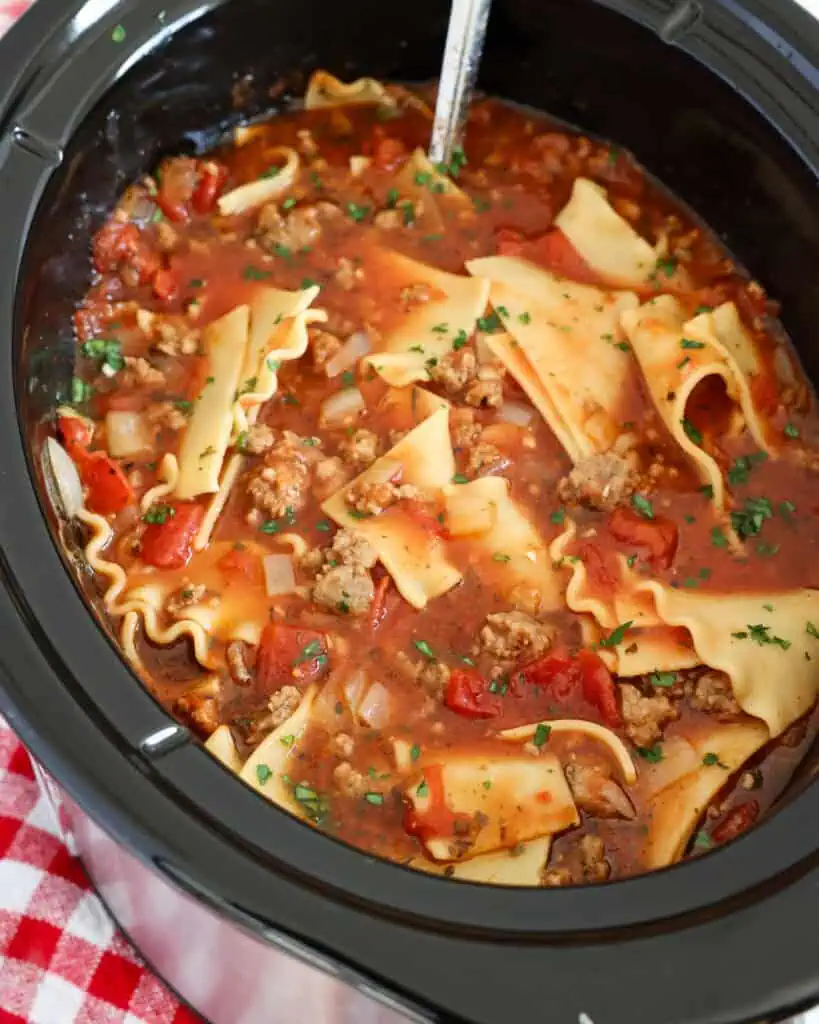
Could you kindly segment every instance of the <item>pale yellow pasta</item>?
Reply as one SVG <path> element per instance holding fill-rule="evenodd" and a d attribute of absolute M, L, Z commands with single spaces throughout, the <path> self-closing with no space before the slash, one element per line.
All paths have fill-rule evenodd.
<path fill-rule="evenodd" d="M 453 863 L 440 863 L 424 857 L 413 858 L 408 865 L 414 869 L 460 881 L 509 886 L 537 886 L 541 884 L 542 874 L 549 856 L 551 837 L 546 836 L 517 845 L 513 850 L 500 850 Z"/>
<path fill-rule="evenodd" d="M 350 83 L 344 83 L 328 72 L 319 69 L 311 75 L 305 95 L 304 104 L 307 110 L 338 106 L 361 104 L 376 104 L 384 106 L 395 106 L 395 102 L 383 84 L 372 78 L 362 77 Z"/>
<path fill-rule="evenodd" d="M 255 181 L 244 184 L 222 194 L 217 201 L 219 212 L 222 216 L 234 215 L 246 212 L 285 195 L 291 189 L 298 179 L 300 162 L 298 153 L 290 147 L 276 147 L 267 154 L 271 162 L 271 170 L 264 176 Z M 273 168 L 277 169 L 272 173 Z"/>
<path fill-rule="evenodd" d="M 539 728 L 546 727 L 550 733 L 574 733 L 586 736 L 606 746 L 620 770 L 624 782 L 631 786 L 637 781 L 637 773 L 631 756 L 622 740 L 611 730 L 594 722 L 575 719 L 547 719 L 540 722 L 533 723 L 502 731 L 498 734 L 501 739 L 516 743 L 525 743 L 533 739 Z"/>

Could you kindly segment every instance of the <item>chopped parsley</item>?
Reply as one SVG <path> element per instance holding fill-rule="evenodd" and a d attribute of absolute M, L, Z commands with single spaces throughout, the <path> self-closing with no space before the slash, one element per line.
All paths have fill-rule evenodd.
<path fill-rule="evenodd" d="M 364 220 L 370 211 L 370 207 L 366 205 L 361 205 L 351 201 L 346 203 L 346 211 L 351 218 L 356 222 L 360 222 Z"/>
<path fill-rule="evenodd" d="M 670 687 L 676 684 L 678 678 L 676 672 L 654 672 L 649 677 L 649 682 L 652 686 L 664 688 Z"/>
<path fill-rule="evenodd" d="M 654 511 L 651 503 L 645 496 L 638 494 L 633 494 L 631 501 L 632 507 L 641 515 L 645 518 L 650 520 L 654 520 Z"/>
<path fill-rule="evenodd" d="M 349 370 L 345 370 L 341 376 L 341 381 L 342 387 L 347 388 L 355 386 L 356 382 L 355 374 Z"/>
<path fill-rule="evenodd" d="M 272 778 L 273 773 L 269 766 L 265 764 L 258 764 L 256 767 L 256 774 L 257 780 L 260 785 L 264 785 Z"/>
<path fill-rule="evenodd" d="M 286 747 L 290 747 L 294 744 L 295 740 L 295 735 L 290 734 L 285 736 L 281 737 L 280 741 L 282 745 Z"/>
<path fill-rule="evenodd" d="M 260 532 L 269 535 L 278 533 L 284 527 L 292 527 L 296 521 L 296 516 L 294 507 L 288 505 L 282 518 L 274 520 L 268 520 L 261 524 L 259 528 Z"/>
<path fill-rule="evenodd" d="M 443 334 L 448 332 L 449 328 L 448 324 L 444 323 L 438 323 L 440 324 L 433 325 L 431 329 L 433 333 Z"/>
<path fill-rule="evenodd" d="M 667 257 L 662 257 L 657 260 L 656 269 L 655 273 L 663 273 L 667 277 L 672 277 L 676 270 L 677 266 L 677 259 L 672 256 L 665 256 Z"/>
<path fill-rule="evenodd" d="M 696 428 L 692 422 L 685 418 L 681 421 L 684 432 L 688 438 L 693 443 L 701 446 L 703 439 L 701 432 Z"/>
<path fill-rule="evenodd" d="M 143 521 L 150 524 L 160 525 L 165 523 L 169 519 L 176 515 L 176 509 L 172 506 L 165 504 L 151 506 L 142 516 Z"/>
<path fill-rule="evenodd" d="M 288 197 L 284 199 L 281 205 L 282 210 L 289 210 L 295 206 L 297 201 L 294 197 Z"/>
<path fill-rule="evenodd" d="M 331 523 L 326 520 L 320 520 L 316 525 L 316 529 L 322 532 L 329 532 L 331 529 Z"/>
<path fill-rule="evenodd" d="M 691 361 L 689 356 L 685 356 L 676 366 L 677 369 L 680 370 L 682 369 Z"/>
<path fill-rule="evenodd" d="M 413 225 L 416 218 L 416 214 L 414 205 L 411 200 L 406 200 L 399 203 L 399 208 L 401 209 L 403 222 L 404 226 L 408 227 Z"/>
<path fill-rule="evenodd" d="M 503 329 L 502 323 L 497 313 L 493 311 L 487 317 L 481 317 L 477 319 L 477 329 L 484 333 L 493 333 Z"/>
<path fill-rule="evenodd" d="M 682 349 L 697 350 L 705 347 L 705 343 L 686 338 L 683 338 L 680 343 Z"/>
<path fill-rule="evenodd" d="M 452 477 L 452 482 L 456 484 L 465 484 L 469 483 L 469 477 L 462 473 L 457 473 Z"/>
<path fill-rule="evenodd" d="M 765 625 L 759 624 L 752 625 L 748 624 L 747 631 L 732 632 L 731 636 L 737 639 L 751 639 L 760 646 L 769 645 L 775 645 L 780 647 L 784 650 L 788 650 L 791 645 L 791 642 L 780 637 L 770 634 L 770 627 Z"/>
<path fill-rule="evenodd" d="M 192 289 L 198 289 L 204 287 L 204 280 L 199 278 L 192 278 L 188 283 L 188 287 Z"/>
<path fill-rule="evenodd" d="M 395 207 L 399 196 L 398 190 L 394 188 L 390 188 L 387 193 L 386 198 L 386 206 L 391 209 Z"/>
<path fill-rule="evenodd" d="M 76 405 L 87 402 L 93 396 L 93 387 L 79 377 L 73 376 L 71 380 L 70 391 L 70 402 Z"/>
<path fill-rule="evenodd" d="M 82 353 L 88 358 L 100 362 L 103 370 L 114 374 L 125 367 L 125 361 L 122 355 L 120 342 L 116 340 L 99 338 L 87 340 L 82 346 Z"/>
<path fill-rule="evenodd" d="M 292 662 L 293 667 L 300 665 L 318 658 L 324 654 L 323 644 L 319 639 L 314 639 L 306 644 L 302 649 L 297 657 Z"/>
<path fill-rule="evenodd" d="M 494 552 L 492 556 L 493 560 L 500 563 L 508 563 L 511 559 L 511 555 L 501 552 Z"/>
<path fill-rule="evenodd" d="M 371 792 L 371 791 L 364 794 L 365 801 L 375 806 L 381 806 L 384 802 L 384 798 L 383 794 L 376 792 Z"/>
<path fill-rule="evenodd" d="M 727 548 L 729 545 L 729 541 L 722 528 L 717 526 L 711 528 L 711 541 L 714 546 L 720 548 Z"/>
<path fill-rule="evenodd" d="M 418 744 L 414 744 L 410 749 L 410 757 L 412 761 L 416 761 L 420 758 L 421 750 L 420 746 Z"/>
<path fill-rule="evenodd" d="M 702 759 L 702 764 L 705 766 L 716 766 L 725 769 L 729 766 L 722 762 L 718 754 L 714 752 L 706 752 Z"/>
<path fill-rule="evenodd" d="M 626 633 L 633 626 L 633 620 L 630 620 L 617 626 L 607 637 L 603 638 L 599 641 L 599 646 L 605 648 L 615 647 L 621 643 Z"/>
<path fill-rule="evenodd" d="M 277 176 L 281 172 L 282 168 L 274 165 L 272 165 L 260 175 L 260 179 L 269 179 Z"/>
<path fill-rule="evenodd" d="M 708 500 L 713 500 L 714 496 L 714 490 L 712 485 L 708 484 L 698 488 L 699 492 Z"/>
<path fill-rule="evenodd" d="M 709 849 L 713 847 L 714 842 L 710 835 L 704 831 L 701 830 L 696 833 L 694 840 L 694 846 L 703 849 Z"/>
<path fill-rule="evenodd" d="M 492 781 L 489 779 L 485 779 L 487 780 L 483 780 L 482 785 L 483 789 L 487 791 L 491 789 L 492 785 Z"/>
<path fill-rule="evenodd" d="M 806 627 L 806 633 L 815 639 L 819 639 L 819 629 L 811 622 L 807 620 Z"/>
<path fill-rule="evenodd" d="M 793 439 L 799 438 L 801 436 L 799 427 L 789 421 L 784 427 L 783 432 L 786 437 Z"/>
<path fill-rule="evenodd" d="M 741 456 L 734 460 L 728 471 L 727 475 L 729 482 L 734 486 L 746 483 L 751 471 L 756 464 L 763 462 L 768 458 L 767 453 L 763 452 L 759 452 L 746 456 Z"/>
<path fill-rule="evenodd" d="M 246 265 L 242 272 L 242 278 L 245 280 L 265 280 L 272 276 L 272 272 L 261 269 L 252 265 Z"/>
<path fill-rule="evenodd" d="M 742 509 L 731 512 L 731 518 L 732 526 L 740 537 L 744 539 L 758 535 L 762 529 L 765 521 L 774 515 L 770 501 L 766 498 L 747 498 Z"/>
<path fill-rule="evenodd" d="M 457 333 L 452 343 L 453 350 L 458 351 L 468 343 L 468 336 L 465 330 L 461 329 Z"/>
<path fill-rule="evenodd" d="M 651 747 L 637 747 L 637 754 L 650 763 L 658 763 L 663 760 L 664 755 L 662 747 L 660 744 L 656 744 Z"/>
<path fill-rule="evenodd" d="M 435 655 L 427 641 L 423 640 L 413 640 L 413 643 L 417 650 L 427 658 L 431 660 L 435 660 Z"/>
<path fill-rule="evenodd" d="M 316 286 L 318 282 L 313 279 L 309 277 L 302 278 L 300 285 L 300 289 L 303 290 Z"/>
<path fill-rule="evenodd" d="M 119 24 L 113 28 L 111 35 L 112 41 L 116 43 L 122 43 L 126 37 L 126 31 L 123 25 Z"/>
<path fill-rule="evenodd" d="M 545 744 L 548 739 L 551 732 L 551 727 L 543 722 L 537 724 L 532 741 L 535 747 L 540 748 Z"/>
<path fill-rule="evenodd" d="M 795 504 L 788 500 L 782 500 L 779 505 L 779 512 L 782 517 L 789 520 L 790 518 L 796 510 Z"/>
<path fill-rule="evenodd" d="M 565 511 L 563 508 L 559 508 L 551 513 L 549 518 L 552 523 L 559 525 L 563 523 L 565 519 Z"/>
<path fill-rule="evenodd" d="M 328 798 L 317 793 L 315 789 L 304 783 L 298 783 L 293 788 L 294 798 L 301 804 L 310 820 L 317 824 L 323 824 L 329 815 L 330 808 Z"/>

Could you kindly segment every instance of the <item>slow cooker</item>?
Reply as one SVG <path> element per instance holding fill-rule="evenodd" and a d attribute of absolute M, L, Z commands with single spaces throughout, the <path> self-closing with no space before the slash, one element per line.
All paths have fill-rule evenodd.
<path fill-rule="evenodd" d="M 44 767 L 74 846 L 113 914 L 150 963 L 195 1008 L 214 1023 L 459 1021 L 492 1024 L 534 1019 L 562 1024 L 722 1024 L 781 1018 L 819 1000 L 814 920 L 819 913 L 819 789 L 810 784 L 810 762 L 762 826 L 718 852 L 652 875 L 580 889 L 523 891 L 448 882 L 375 859 L 319 833 L 268 804 L 221 767 L 160 706 L 127 669 L 101 616 L 90 578 L 82 589 L 67 570 L 74 548 L 69 530 L 55 518 L 44 492 L 39 457 L 40 425 L 68 386 L 73 359 L 72 307 L 89 283 L 88 241 L 124 186 L 169 152 L 203 150 L 239 121 L 269 112 L 285 91 L 297 96 L 309 71 L 322 66 L 347 79 L 363 74 L 398 80 L 427 80 L 437 73 L 449 7 L 443 0 L 417 0 L 412 5 L 316 0 L 40 0 L 0 45 L 0 308 L 3 370 L 0 374 L 0 708 Z M 819 201 L 819 33 L 815 20 L 790 0 L 496 0 L 480 84 L 484 90 L 537 108 L 631 148 L 644 165 L 694 207 L 778 300 L 809 375 L 819 381 Z M 299 978 L 297 1001 L 281 1002 L 284 975 Z"/>

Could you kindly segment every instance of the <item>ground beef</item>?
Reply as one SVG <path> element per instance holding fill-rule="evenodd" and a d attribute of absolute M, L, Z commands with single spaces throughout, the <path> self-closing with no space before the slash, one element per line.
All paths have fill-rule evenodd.
<path fill-rule="evenodd" d="M 368 791 L 369 787 L 366 779 L 360 772 L 356 771 L 348 761 L 343 761 L 333 770 L 333 780 L 340 791 L 352 798 L 360 798 Z"/>
<path fill-rule="evenodd" d="M 164 387 L 166 382 L 165 374 L 160 370 L 152 366 L 149 361 L 142 357 L 124 356 L 125 368 L 119 378 L 119 382 L 122 388 L 150 387 L 157 388 Z"/>
<path fill-rule="evenodd" d="M 377 213 L 374 218 L 374 223 L 378 228 L 386 230 L 393 230 L 403 226 L 403 213 L 396 209 L 385 209 Z"/>
<path fill-rule="evenodd" d="M 266 453 L 273 447 L 276 441 L 276 434 L 274 430 L 265 424 L 255 424 L 249 427 L 241 441 L 241 446 L 242 450 L 248 453 L 257 455 Z"/>
<path fill-rule="evenodd" d="M 652 747 L 662 736 L 662 730 L 666 723 L 679 717 L 679 712 L 669 698 L 664 695 L 647 697 L 643 696 L 638 688 L 630 684 L 621 684 L 619 688 L 621 696 L 621 706 L 628 736 L 636 746 L 646 748 Z"/>
<path fill-rule="evenodd" d="M 605 846 L 603 840 L 598 836 L 587 834 L 581 838 L 578 844 L 578 848 L 584 880 L 588 882 L 599 882 L 607 880 L 611 872 L 611 866 L 605 856 Z"/>
<path fill-rule="evenodd" d="M 378 515 L 397 501 L 404 498 L 417 498 L 418 494 L 417 489 L 410 485 L 403 485 L 389 481 L 363 480 L 351 487 L 345 495 L 345 501 L 354 511 L 366 516 Z"/>
<path fill-rule="evenodd" d="M 165 610 L 175 618 L 184 617 L 185 610 L 203 600 L 208 590 L 204 584 L 193 584 L 186 580 L 180 588 L 169 596 L 165 603 Z"/>
<path fill-rule="evenodd" d="M 337 268 L 334 275 L 336 281 L 343 290 L 350 291 L 365 278 L 363 268 L 347 257 L 341 256 L 337 262 Z"/>
<path fill-rule="evenodd" d="M 486 475 L 501 470 L 509 463 L 509 459 L 493 444 L 486 442 L 480 442 L 470 449 L 466 465 L 466 473 L 472 476 Z"/>
<path fill-rule="evenodd" d="M 340 565 L 330 569 L 319 577 L 313 588 L 313 599 L 316 603 L 343 614 L 361 615 L 367 612 L 374 600 L 374 584 L 369 572 L 357 565 Z"/>
<path fill-rule="evenodd" d="M 331 752 L 336 756 L 345 759 L 349 759 L 354 752 L 355 744 L 351 736 L 344 733 L 338 733 L 332 739 L 330 743 Z"/>
<path fill-rule="evenodd" d="M 550 887 L 563 887 L 571 885 L 574 881 L 571 870 L 566 866 L 556 866 L 545 870 L 542 875 L 541 881 L 543 886 Z"/>
<path fill-rule="evenodd" d="M 268 702 L 268 706 L 270 713 L 270 727 L 275 728 L 284 723 L 297 709 L 301 701 L 302 693 L 295 685 L 285 685 L 271 695 Z"/>
<path fill-rule="evenodd" d="M 527 659 L 532 660 L 540 656 L 550 647 L 554 630 L 526 613 L 518 611 L 489 614 L 480 632 L 480 645 L 485 652 L 502 661 Z"/>
<path fill-rule="evenodd" d="M 180 236 L 178 232 L 169 224 L 167 220 L 161 219 L 156 226 L 158 247 L 162 251 L 168 253 L 173 251 L 179 243 Z"/>
<path fill-rule="evenodd" d="M 252 681 L 252 674 L 247 663 L 247 646 L 242 640 L 233 640 L 226 647 L 226 660 L 231 677 L 239 686 L 248 686 Z"/>
<path fill-rule="evenodd" d="M 470 348 L 466 347 L 449 352 L 434 365 L 429 368 L 429 376 L 432 381 L 441 385 L 447 393 L 454 396 L 461 394 L 469 383 L 474 380 L 477 374 L 477 359 L 474 351 Z"/>
<path fill-rule="evenodd" d="M 275 251 L 285 249 L 295 252 L 315 244 L 321 236 L 325 223 L 341 216 L 340 210 L 331 203 L 320 202 L 313 205 L 295 209 L 285 217 L 282 216 L 276 203 L 266 204 L 260 211 L 257 223 L 257 234 L 261 245 L 268 250 Z"/>
<path fill-rule="evenodd" d="M 314 491 L 317 497 L 322 500 L 334 493 L 346 484 L 351 479 L 352 471 L 338 456 L 325 457 L 316 465 L 314 475 Z"/>
<path fill-rule="evenodd" d="M 324 369 L 328 360 L 338 352 L 342 345 L 341 340 L 330 332 L 311 327 L 308 331 L 309 340 L 314 366 L 318 369 Z"/>
<path fill-rule="evenodd" d="M 452 671 L 445 663 L 435 660 L 427 660 L 416 666 L 418 681 L 429 694 L 437 701 L 442 701 Z"/>
<path fill-rule="evenodd" d="M 467 387 L 464 394 L 464 400 L 468 405 L 478 408 L 499 408 L 503 402 L 503 383 L 497 372 L 489 367 L 484 367 L 479 372 L 477 379 L 473 380 Z"/>
<path fill-rule="evenodd" d="M 266 455 L 264 465 L 250 474 L 247 480 L 246 490 L 252 506 L 249 521 L 256 523 L 263 514 L 268 518 L 277 519 L 304 506 L 308 497 L 310 474 L 308 463 L 307 448 L 297 449 L 290 440 L 286 440 Z"/>
<path fill-rule="evenodd" d="M 457 448 L 468 448 L 477 444 L 482 432 L 482 427 L 476 420 L 473 408 L 460 407 L 452 409 L 450 416 L 450 427 L 453 446 Z"/>
<path fill-rule="evenodd" d="M 689 680 L 685 687 L 690 705 L 697 710 L 717 714 L 723 716 L 735 716 L 741 714 L 741 709 L 733 695 L 730 679 L 724 672 L 707 670 L 695 680 Z"/>
<path fill-rule="evenodd" d="M 596 817 L 634 819 L 635 812 L 627 796 L 618 784 L 612 780 L 610 771 L 603 764 L 587 764 L 579 760 L 568 763 L 565 767 L 565 774 L 576 803 L 582 810 Z"/>
<path fill-rule="evenodd" d="M 371 569 L 377 561 L 377 553 L 368 540 L 362 535 L 347 529 L 341 529 L 336 534 L 328 552 L 328 558 L 333 562 L 339 561 L 343 564 L 364 569 Z"/>
<path fill-rule="evenodd" d="M 146 408 L 145 415 L 148 423 L 155 428 L 178 431 L 187 426 L 188 416 L 171 401 L 154 402 Z"/>
<path fill-rule="evenodd" d="M 156 313 L 140 307 L 136 313 L 137 325 L 144 335 L 150 339 L 153 348 L 167 355 L 175 357 L 194 354 L 199 350 L 200 338 L 199 330 L 190 326 L 182 316 Z"/>
<path fill-rule="evenodd" d="M 173 712 L 198 734 L 208 736 L 216 730 L 221 723 L 218 700 L 214 696 L 193 693 L 178 697 L 173 704 Z"/>
<path fill-rule="evenodd" d="M 558 496 L 563 503 L 571 505 L 586 505 L 608 512 L 620 505 L 633 493 L 637 485 L 637 475 L 625 459 L 613 453 L 607 453 L 594 455 L 582 460 L 558 483 Z"/>
<path fill-rule="evenodd" d="M 339 443 L 339 452 L 344 461 L 358 469 L 366 468 L 378 458 L 380 443 L 378 435 L 368 429 L 359 428 Z"/>

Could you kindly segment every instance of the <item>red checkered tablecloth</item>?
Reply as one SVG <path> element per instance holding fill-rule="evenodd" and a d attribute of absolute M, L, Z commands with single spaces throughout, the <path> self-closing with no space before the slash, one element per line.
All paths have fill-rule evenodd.
<path fill-rule="evenodd" d="M 116 928 L 91 888 L 83 869 L 61 841 L 52 809 L 36 780 L 28 754 L 12 732 L 0 718 L 0 1024 L 193 1024 L 200 1019 L 184 1007 L 142 964 Z"/>
<path fill-rule="evenodd" d="M 193 1024 L 200 1019 L 188 1010 L 147 970 L 118 931 L 91 888 L 82 867 L 61 842 L 52 811 L 35 778 L 30 759 L 16 737 L 0 717 L 0 1024 Z M 25 10 L 30 0 L 0 0 L 0 37 Z"/>

